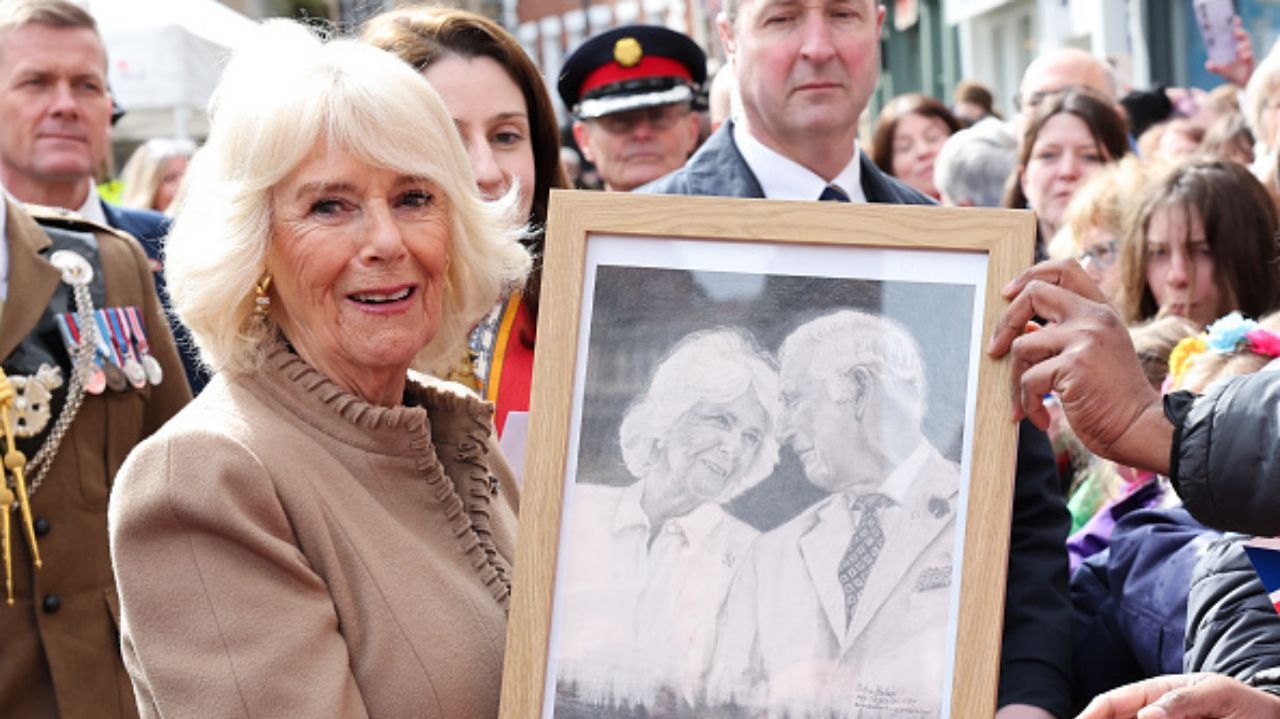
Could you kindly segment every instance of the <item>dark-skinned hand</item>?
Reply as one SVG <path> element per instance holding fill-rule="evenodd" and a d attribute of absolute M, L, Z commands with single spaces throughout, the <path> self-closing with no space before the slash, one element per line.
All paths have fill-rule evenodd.
<path fill-rule="evenodd" d="M 1091 452 L 1124 464 L 1167 474 L 1172 427 L 1164 415 L 1160 395 L 1149 385 L 1122 319 L 1077 262 L 1071 259 L 1039 263 L 1020 274 L 1001 290 L 1012 301 L 996 328 L 987 349 L 994 358 L 1010 354 L 1013 389 L 1013 419 L 1026 417 L 1042 430 L 1048 428 L 1050 417 L 1043 400 L 1051 392 L 1056 394 L 1073 431 Z M 1044 326 L 1031 323 L 1033 317 L 1043 318 Z"/>

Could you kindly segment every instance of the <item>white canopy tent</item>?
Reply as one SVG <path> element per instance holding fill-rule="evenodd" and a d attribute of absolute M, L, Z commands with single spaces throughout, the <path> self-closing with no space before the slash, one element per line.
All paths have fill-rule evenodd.
<path fill-rule="evenodd" d="M 256 29 L 257 23 L 214 0 L 88 0 L 87 6 L 96 19 L 107 47 L 110 85 L 115 100 L 128 113 L 112 131 L 116 140 L 144 140 L 152 137 L 201 138 L 207 133 L 206 109 L 230 48 Z"/>

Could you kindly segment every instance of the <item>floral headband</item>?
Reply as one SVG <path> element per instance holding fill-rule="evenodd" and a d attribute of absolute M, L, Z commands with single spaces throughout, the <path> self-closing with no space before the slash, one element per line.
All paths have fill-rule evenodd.
<path fill-rule="evenodd" d="M 1176 386 L 1189 368 L 1192 358 L 1206 351 L 1212 351 L 1225 354 L 1240 352 L 1248 352 L 1270 358 L 1280 357 L 1280 334 L 1260 327 L 1256 321 L 1245 318 L 1238 312 L 1232 312 L 1211 324 L 1204 333 L 1181 340 L 1174 348 L 1169 357 L 1169 373 Z"/>

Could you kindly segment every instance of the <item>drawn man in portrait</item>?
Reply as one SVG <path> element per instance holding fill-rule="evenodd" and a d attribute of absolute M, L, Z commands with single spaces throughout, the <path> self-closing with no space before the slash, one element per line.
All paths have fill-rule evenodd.
<path fill-rule="evenodd" d="M 921 430 L 926 408 L 925 368 L 915 339 L 895 322 L 875 315 L 844 309 L 801 325 L 784 341 L 779 356 L 783 407 L 778 436 L 798 455 L 808 480 L 831 494 L 775 530 L 760 536 L 741 563 L 719 622 L 716 647 L 706 683 L 711 704 L 731 702 L 766 711 L 770 716 L 875 717 L 937 717 L 944 697 L 950 592 L 956 543 L 955 513 L 960 483 L 958 467 L 941 455 Z"/>

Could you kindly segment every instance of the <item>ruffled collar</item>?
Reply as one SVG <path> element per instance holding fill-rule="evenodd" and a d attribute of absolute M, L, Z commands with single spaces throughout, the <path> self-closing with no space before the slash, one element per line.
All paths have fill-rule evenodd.
<path fill-rule="evenodd" d="M 493 407 L 460 386 L 412 372 L 406 385 L 405 404 L 391 408 L 372 404 L 341 387 L 305 361 L 280 341 L 265 350 L 260 371 L 251 375 L 250 381 L 260 385 L 290 413 L 338 442 L 371 453 L 413 458 L 420 477 L 427 482 L 462 550 L 498 602 L 506 609 L 510 592 L 510 561 L 498 552 L 493 541 L 491 515 L 499 484 L 487 462 Z"/>

